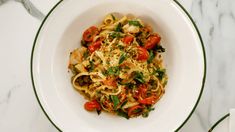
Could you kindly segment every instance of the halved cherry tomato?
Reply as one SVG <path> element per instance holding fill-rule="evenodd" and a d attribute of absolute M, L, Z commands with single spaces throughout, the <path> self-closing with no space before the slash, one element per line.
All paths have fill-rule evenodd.
<path fill-rule="evenodd" d="M 141 86 L 140 84 L 139 91 L 140 95 L 143 99 L 144 98 L 147 96 L 147 86 L 143 84 Z"/>
<path fill-rule="evenodd" d="M 103 81 L 103 82 L 105 85 L 110 86 L 116 87 L 117 85 L 115 78 L 110 77 Z"/>
<path fill-rule="evenodd" d="M 133 42 L 134 38 L 133 36 L 127 36 L 123 38 L 123 42 L 126 44 L 129 44 Z"/>
<path fill-rule="evenodd" d="M 92 101 L 88 102 L 87 101 L 84 105 L 85 109 L 88 111 L 101 110 L 101 107 L 99 103 L 95 100 Z"/>
<path fill-rule="evenodd" d="M 83 40 L 85 40 L 87 42 L 92 42 L 94 37 L 99 33 L 98 28 L 94 26 L 93 26 L 89 28 L 83 33 Z"/>
<path fill-rule="evenodd" d="M 138 100 L 139 103 L 147 105 L 155 104 L 158 98 L 155 96 L 151 96 L 142 100 Z"/>
<path fill-rule="evenodd" d="M 151 35 L 148 39 L 144 46 L 145 49 L 152 49 L 156 46 L 158 45 L 161 40 L 161 37 L 157 34 L 153 34 L 155 35 Z"/>
<path fill-rule="evenodd" d="M 145 98 L 146 98 L 147 94 L 147 86 L 143 84 L 139 86 L 138 89 L 134 90 L 133 93 L 134 98 L 138 99 L 136 100 L 141 100 Z"/>
<path fill-rule="evenodd" d="M 89 46 L 88 45 L 88 50 L 92 53 L 98 49 L 99 49 L 101 45 L 101 41 L 97 41 L 93 43 Z"/>
<path fill-rule="evenodd" d="M 129 118 L 131 115 L 135 114 L 134 111 L 135 110 L 144 108 L 143 107 L 139 105 L 135 105 L 137 106 L 134 106 L 130 108 L 129 107 L 128 114 Z"/>
<path fill-rule="evenodd" d="M 139 47 L 138 46 L 138 51 L 137 60 L 144 61 L 148 60 L 149 56 L 148 52 L 145 48 Z"/>

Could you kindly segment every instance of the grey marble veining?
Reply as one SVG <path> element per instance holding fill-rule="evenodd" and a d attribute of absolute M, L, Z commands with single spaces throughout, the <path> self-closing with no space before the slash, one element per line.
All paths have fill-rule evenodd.
<path fill-rule="evenodd" d="M 6 2 L 10 0 L 0 0 L 0 5 L 4 4 Z"/>
<path fill-rule="evenodd" d="M 28 13 L 34 17 L 35 17 L 40 20 L 43 20 L 45 16 L 42 12 L 37 9 L 32 3 L 32 2 L 29 1 L 31 0 L 15 0 L 14 1 L 19 2 L 24 6 L 24 7 L 27 11 Z M 1 5 L 9 1 L 13 1 L 14 0 L 4 0 L 0 0 L 0 5 Z"/>
<path fill-rule="evenodd" d="M 30 14 L 35 17 L 41 20 L 43 20 L 45 16 L 42 12 L 37 9 L 29 0 L 15 0 L 18 2 L 22 3 L 25 8 L 29 13 Z"/>
<path fill-rule="evenodd" d="M 201 125 L 204 129 L 206 131 L 220 117 L 226 113 L 228 113 L 228 110 L 235 107 L 235 91 L 233 83 L 235 82 L 235 69 L 234 71 L 235 63 L 235 57 L 234 59 L 235 51 L 235 21 L 234 17 L 235 9 L 235 0 L 194 0 L 190 11 L 192 16 L 196 22 L 201 32 L 206 49 L 207 57 L 208 70 L 207 71 L 207 78 L 204 92 L 198 107 L 195 113 L 200 120 Z"/>
<path fill-rule="evenodd" d="M 0 105 L 4 103 L 9 103 L 9 101 L 12 95 L 12 92 L 14 92 L 14 90 L 20 87 L 21 87 L 20 83 L 19 85 L 14 86 L 8 90 L 6 94 L 4 95 L 6 96 L 1 95 L 0 98 L 1 96 L 0 101 Z"/>

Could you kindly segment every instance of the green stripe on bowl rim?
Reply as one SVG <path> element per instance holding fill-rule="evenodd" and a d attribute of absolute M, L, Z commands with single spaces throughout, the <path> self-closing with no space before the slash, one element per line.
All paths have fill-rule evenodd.
<path fill-rule="evenodd" d="M 212 132 L 220 123 L 230 116 L 230 114 L 227 114 L 224 116 L 215 123 L 208 131 L 208 132 Z"/>
<path fill-rule="evenodd" d="M 199 40 L 200 38 L 203 53 L 204 61 L 204 74 L 202 82 L 201 90 L 198 98 L 197 101 L 192 110 L 188 116 L 185 120 L 175 131 L 176 132 L 180 130 L 185 124 L 189 119 L 195 110 L 199 102 L 203 92 L 204 88 L 204 86 L 206 78 L 207 65 L 206 64 L 206 55 L 203 41 L 199 31 L 195 23 L 190 15 L 186 10 L 177 0 L 173 0 L 179 7 L 180 8 L 184 11 L 185 15 L 189 18 L 198 34 Z M 38 96 L 37 93 L 34 82 L 33 71 L 33 59 L 35 47 L 39 34 L 43 26 L 47 19 L 51 14 L 64 0 L 60 0 L 49 12 L 44 19 L 41 24 L 38 30 L 35 38 L 34 41 L 31 54 L 30 68 L 32 85 L 34 90 L 34 93 L 39 104 L 43 112 L 46 116 L 48 119 L 58 131 L 62 132 L 62 130 L 51 120 L 49 116 L 46 112 L 40 101 Z"/>

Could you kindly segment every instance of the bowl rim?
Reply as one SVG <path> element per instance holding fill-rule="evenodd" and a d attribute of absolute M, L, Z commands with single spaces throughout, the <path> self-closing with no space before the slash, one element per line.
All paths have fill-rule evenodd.
<path fill-rule="evenodd" d="M 227 114 L 222 117 L 216 122 L 215 123 L 208 131 L 208 132 L 212 132 L 218 125 L 230 116 L 230 113 Z"/>
<path fill-rule="evenodd" d="M 183 127 L 192 115 L 194 112 L 201 98 L 202 94 L 204 90 L 205 81 L 206 79 L 207 67 L 206 54 L 204 44 L 199 30 L 196 24 L 191 16 L 188 12 L 183 6 L 183 5 L 176 0 L 172 0 L 184 13 L 189 19 L 197 33 L 198 36 L 200 40 L 201 45 L 201 49 L 203 53 L 204 66 L 203 73 L 202 84 L 201 88 L 200 93 L 196 102 L 194 106 L 191 111 L 187 117 L 175 131 L 177 132 L 178 131 Z M 37 93 L 36 87 L 34 81 L 33 68 L 33 64 L 34 52 L 37 40 L 42 28 L 44 24 L 48 18 L 52 13 L 64 0 L 60 0 L 55 4 L 45 17 L 40 26 L 38 30 L 34 39 L 34 40 L 31 53 L 30 66 L 30 72 L 31 80 L 35 96 L 43 112 L 47 118 L 51 123 L 58 131 L 62 132 L 62 131 L 53 121 L 47 113 L 40 100 Z M 225 116 L 214 125 L 216 126 L 221 121 L 229 115 L 227 115 Z"/>

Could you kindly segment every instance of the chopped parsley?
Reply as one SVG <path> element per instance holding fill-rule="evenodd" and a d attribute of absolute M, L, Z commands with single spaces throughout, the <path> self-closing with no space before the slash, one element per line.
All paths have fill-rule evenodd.
<path fill-rule="evenodd" d="M 114 32 L 110 34 L 110 37 L 114 39 L 115 38 L 120 38 L 121 36 L 121 34 L 117 32 Z"/>
<path fill-rule="evenodd" d="M 112 13 L 111 15 L 113 20 L 116 20 L 116 18 Z"/>
<path fill-rule="evenodd" d="M 129 25 L 137 26 L 138 27 L 142 28 L 143 27 L 140 23 L 139 21 L 134 20 L 130 20 L 129 22 L 128 20 Z"/>
<path fill-rule="evenodd" d="M 122 27 L 121 23 L 118 23 L 118 24 L 115 29 L 116 32 L 122 32 Z"/>
<path fill-rule="evenodd" d="M 158 52 L 161 53 L 165 52 L 165 47 L 164 49 L 161 45 L 157 45 L 154 49 Z"/>
<path fill-rule="evenodd" d="M 152 62 L 155 57 L 155 55 L 153 51 L 151 49 L 149 52 L 149 56 L 148 61 L 147 59 L 148 64 Z"/>
<path fill-rule="evenodd" d="M 145 112 L 143 114 L 142 112 L 142 117 L 146 117 L 145 118 L 149 116 L 149 112 L 154 110 L 156 109 L 151 107 L 153 106 L 147 106 L 147 108 Z"/>
<path fill-rule="evenodd" d="M 100 115 L 102 111 L 100 110 L 96 110 L 97 114 Z"/>
<path fill-rule="evenodd" d="M 124 46 L 120 45 L 117 45 L 120 50 L 124 50 Z"/>
<path fill-rule="evenodd" d="M 119 80 L 118 84 L 123 85 L 124 85 L 128 88 L 131 89 L 136 88 L 136 85 L 133 83 L 124 83 L 120 81 Z"/>
<path fill-rule="evenodd" d="M 81 40 L 81 45 L 85 47 L 88 47 L 88 43 L 84 40 Z"/>
<path fill-rule="evenodd" d="M 120 56 L 119 63 L 119 64 L 123 63 L 127 57 L 128 56 L 124 53 Z"/>
<path fill-rule="evenodd" d="M 134 73 L 134 80 L 135 80 L 141 83 L 145 83 L 144 76 L 142 72 L 136 71 Z"/>
<path fill-rule="evenodd" d="M 120 109 L 118 109 L 117 112 L 118 115 L 127 119 L 129 119 L 129 117 L 127 113 Z"/>
<path fill-rule="evenodd" d="M 130 67 L 126 66 L 124 66 L 123 69 L 128 69 L 126 70 L 132 69 Z"/>
<path fill-rule="evenodd" d="M 87 51 L 86 50 L 83 54 L 83 58 L 86 59 L 87 59 L 88 55 L 89 57 L 89 52 Z"/>
<path fill-rule="evenodd" d="M 112 101 L 114 105 L 114 108 L 115 110 L 120 102 L 117 96 L 115 95 L 111 95 L 111 101 Z"/>
<path fill-rule="evenodd" d="M 89 72 L 92 72 L 94 69 L 94 62 L 93 61 L 89 61 L 90 65 L 88 66 Z"/>
<path fill-rule="evenodd" d="M 125 105 L 127 104 L 128 100 L 126 100 L 121 104 L 121 108 Z"/>
<path fill-rule="evenodd" d="M 158 68 L 158 69 L 154 71 L 154 75 L 156 76 L 161 80 L 162 80 L 165 74 L 166 70 L 167 69 L 162 69 Z"/>
<path fill-rule="evenodd" d="M 110 67 L 107 69 L 108 70 L 103 73 L 105 75 L 114 75 L 118 76 L 120 72 L 120 68 L 117 66 L 113 67 Z"/>

